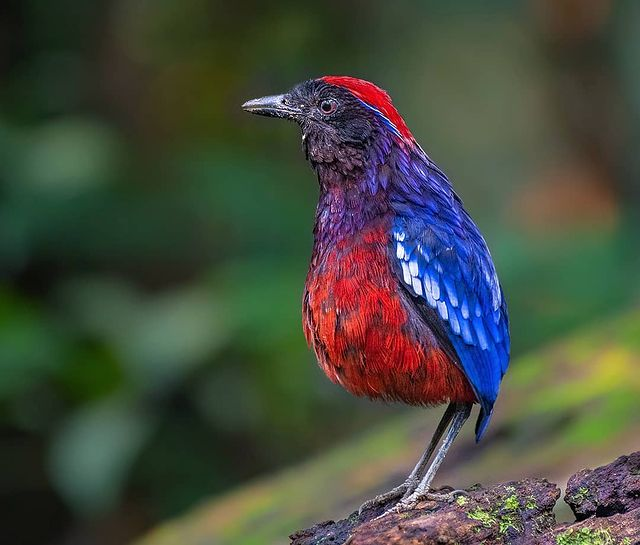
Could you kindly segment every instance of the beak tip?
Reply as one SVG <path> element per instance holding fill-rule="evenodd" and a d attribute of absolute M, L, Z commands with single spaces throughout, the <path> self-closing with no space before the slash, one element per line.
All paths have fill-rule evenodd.
<path fill-rule="evenodd" d="M 255 101 L 253 100 L 248 100 L 241 105 L 241 108 L 245 111 L 251 111 L 252 103 Z"/>

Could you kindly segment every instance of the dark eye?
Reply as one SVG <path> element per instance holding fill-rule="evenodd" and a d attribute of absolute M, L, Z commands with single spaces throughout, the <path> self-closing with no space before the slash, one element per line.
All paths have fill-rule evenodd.
<path fill-rule="evenodd" d="M 320 101 L 319 106 L 320 111 L 324 114 L 327 115 L 331 114 L 336 111 L 338 104 L 334 99 L 324 99 Z"/>

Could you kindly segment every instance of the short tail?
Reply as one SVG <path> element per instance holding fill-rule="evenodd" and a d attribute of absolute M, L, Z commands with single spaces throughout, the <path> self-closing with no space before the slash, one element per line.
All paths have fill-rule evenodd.
<path fill-rule="evenodd" d="M 493 411 L 493 404 L 487 404 L 483 403 L 481 406 L 478 418 L 475 429 L 476 438 L 476 442 L 479 442 L 484 434 L 489 424 Z"/>

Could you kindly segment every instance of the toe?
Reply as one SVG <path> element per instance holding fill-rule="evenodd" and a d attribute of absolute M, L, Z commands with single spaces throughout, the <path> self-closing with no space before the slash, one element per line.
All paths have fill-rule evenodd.
<path fill-rule="evenodd" d="M 366 510 L 386 504 L 390 501 L 400 497 L 406 492 L 407 486 L 403 484 L 383 494 L 379 495 L 372 499 L 366 501 L 359 507 L 358 514 L 361 515 Z"/>

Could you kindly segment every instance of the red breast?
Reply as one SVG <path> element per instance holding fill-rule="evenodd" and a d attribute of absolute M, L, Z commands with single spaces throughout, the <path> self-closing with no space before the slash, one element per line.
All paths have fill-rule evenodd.
<path fill-rule="evenodd" d="M 306 339 L 315 352 L 321 367 L 329 378 L 355 395 L 401 401 L 411 404 L 436 404 L 448 401 L 474 401 L 475 397 L 464 375 L 434 340 L 433 334 L 429 336 L 425 322 L 413 323 L 406 309 L 401 289 L 391 268 L 387 252 L 388 244 L 388 227 L 381 222 L 335 244 L 309 271 L 303 303 L 303 323 Z"/>

